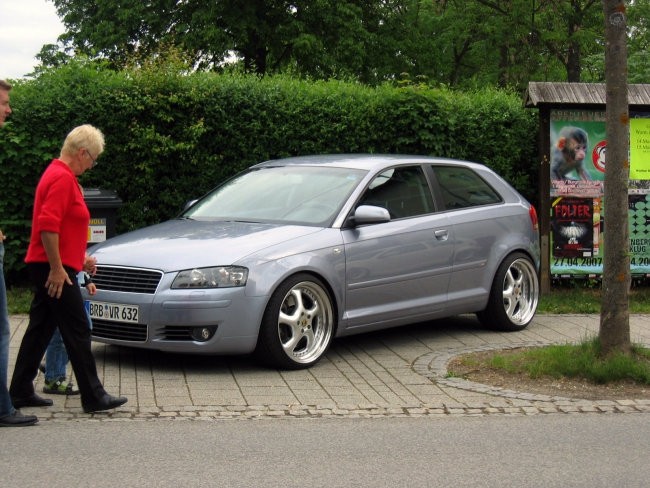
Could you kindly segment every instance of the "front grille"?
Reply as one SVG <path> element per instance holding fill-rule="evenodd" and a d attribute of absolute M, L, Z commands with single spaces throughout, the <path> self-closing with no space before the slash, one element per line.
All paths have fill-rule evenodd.
<path fill-rule="evenodd" d="M 145 269 L 98 265 L 96 273 L 93 277 L 93 281 L 96 285 L 98 289 L 112 291 L 150 294 L 154 294 L 163 275 L 162 271 Z"/>
<path fill-rule="evenodd" d="M 147 324 L 142 324 L 122 323 L 109 321 L 101 319 L 93 318 L 92 321 L 92 336 L 99 338 L 139 342 L 144 342 L 147 338 Z"/>

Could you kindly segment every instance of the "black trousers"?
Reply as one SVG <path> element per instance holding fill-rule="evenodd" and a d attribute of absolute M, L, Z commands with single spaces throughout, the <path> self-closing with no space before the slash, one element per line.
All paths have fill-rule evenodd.
<path fill-rule="evenodd" d="M 35 288 L 33 300 L 31 304 L 29 324 L 25 332 L 18 354 L 10 387 L 11 398 L 25 398 L 34 394 L 34 380 L 37 375 L 39 365 L 56 327 L 60 330 L 80 391 L 82 405 L 94 403 L 107 394 L 97 374 L 96 364 L 91 348 L 91 335 L 75 270 L 65 267 L 73 285 L 64 284 L 60 299 L 49 297 L 45 286 L 50 270 L 49 263 L 31 263 L 27 265 L 31 282 Z"/>

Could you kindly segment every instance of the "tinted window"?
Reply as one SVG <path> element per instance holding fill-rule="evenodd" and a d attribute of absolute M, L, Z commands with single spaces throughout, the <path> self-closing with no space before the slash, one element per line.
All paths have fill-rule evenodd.
<path fill-rule="evenodd" d="M 445 209 L 450 210 L 497 203 L 502 201 L 500 195 L 494 190 L 477 174 L 472 170 L 468 168 L 459 166 L 433 166 L 432 168 L 440 187 Z"/>
<path fill-rule="evenodd" d="M 392 168 L 381 173 L 371 182 L 368 189 L 362 198 L 359 204 L 379 206 L 385 208 L 389 211 L 391 218 L 401 218 L 421 215 L 433 212 L 434 206 L 426 179 L 420 166 L 411 166 Z"/>

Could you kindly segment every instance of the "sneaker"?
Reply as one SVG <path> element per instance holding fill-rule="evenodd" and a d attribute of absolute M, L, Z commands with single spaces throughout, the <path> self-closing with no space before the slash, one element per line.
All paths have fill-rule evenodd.
<path fill-rule="evenodd" d="M 58 380 L 50 381 L 45 381 L 45 384 L 43 388 L 43 392 L 49 394 L 70 395 L 74 395 L 79 394 L 79 390 L 75 390 L 73 383 L 69 382 L 64 378 L 59 378 Z"/>

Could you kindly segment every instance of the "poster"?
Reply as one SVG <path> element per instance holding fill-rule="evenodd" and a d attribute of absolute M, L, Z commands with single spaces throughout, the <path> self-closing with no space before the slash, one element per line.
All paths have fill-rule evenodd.
<path fill-rule="evenodd" d="M 630 120 L 630 180 L 645 180 L 644 183 L 648 183 L 650 179 L 650 113 L 635 113 Z M 641 185 L 637 183 L 631 186 L 635 188 L 644 187 L 648 188 L 648 185 Z"/>
<path fill-rule="evenodd" d="M 650 273 L 650 194 L 633 194 L 628 196 L 628 225 L 630 236 L 630 251 L 631 269 L 633 274 Z"/>
<path fill-rule="evenodd" d="M 603 240 L 606 230 L 606 203 L 603 197 L 606 160 L 605 111 L 567 110 L 552 110 L 550 130 L 551 149 L 550 153 L 551 203 L 550 227 L 551 257 L 550 261 L 551 275 L 555 277 L 598 276 L 603 272 Z M 630 113 L 630 175 L 628 195 L 628 219 L 630 238 L 629 249 L 632 275 L 650 275 L 650 113 Z"/>
<path fill-rule="evenodd" d="M 551 116 L 551 148 L 550 152 L 551 196 L 569 196 L 598 197 L 602 196 L 605 170 L 606 143 L 605 134 L 605 112 L 599 111 L 564 111 L 554 110 Z"/>
<path fill-rule="evenodd" d="M 553 257 L 559 257 L 572 258 L 593 256 L 595 248 L 597 253 L 597 246 L 594 246 L 594 226 L 593 219 L 594 199 L 566 197 L 557 199 L 553 202 L 552 209 L 553 248 Z"/>

